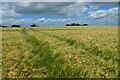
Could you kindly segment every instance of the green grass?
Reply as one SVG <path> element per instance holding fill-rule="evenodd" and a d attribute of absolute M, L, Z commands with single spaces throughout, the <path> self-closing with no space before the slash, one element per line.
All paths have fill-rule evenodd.
<path fill-rule="evenodd" d="M 118 51 L 118 45 L 117 47 L 118 42 L 117 35 L 118 37 L 117 31 L 117 27 L 104 27 L 100 26 L 102 27 L 56 27 L 26 28 L 9 28 L 2 29 L 3 31 L 3 44 L 2 42 L 3 50 L 3 77 L 6 78 L 117 78 L 118 76 L 118 54 L 117 49 Z"/>

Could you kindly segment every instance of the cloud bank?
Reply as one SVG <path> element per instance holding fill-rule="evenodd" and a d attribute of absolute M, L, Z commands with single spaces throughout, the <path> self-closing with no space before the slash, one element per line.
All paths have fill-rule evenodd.
<path fill-rule="evenodd" d="M 50 26 L 57 25 L 64 25 L 68 23 L 74 23 L 72 22 L 81 23 L 87 23 L 91 25 L 105 25 L 107 19 L 105 18 L 109 18 L 110 25 L 114 25 L 113 24 L 117 25 L 119 23 L 117 22 L 118 16 L 118 10 L 117 3 L 113 3 L 107 2 L 109 3 L 88 2 L 84 3 L 86 2 L 3 2 L 2 5 L 2 10 L 0 12 L 2 15 L 2 24 L 9 25 L 15 24 L 19 24 L 25 26 L 27 26 L 33 23 L 36 23 L 40 25 L 52 25 Z"/>

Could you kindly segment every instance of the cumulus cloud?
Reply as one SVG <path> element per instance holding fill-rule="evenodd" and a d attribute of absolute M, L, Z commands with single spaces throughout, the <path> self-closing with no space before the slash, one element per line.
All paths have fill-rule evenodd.
<path fill-rule="evenodd" d="M 71 19 L 61 18 L 56 19 L 50 18 L 46 18 L 42 17 L 44 18 L 40 18 L 36 20 L 35 19 L 35 23 L 36 23 L 43 26 L 44 25 L 65 25 L 65 23 L 70 22 Z"/>
<path fill-rule="evenodd" d="M 74 23 L 72 22 L 81 23 L 89 23 L 91 21 L 92 23 L 91 19 L 102 19 L 107 16 L 108 12 L 109 13 L 109 17 L 112 16 L 117 15 L 118 11 L 117 13 L 118 8 L 117 7 L 111 8 L 107 10 L 102 10 L 104 9 L 98 10 L 99 6 L 104 4 L 105 5 L 104 3 L 92 3 L 68 2 L 3 2 L 2 8 L 2 12 L 3 22 L 5 25 L 6 23 L 10 25 L 14 24 L 27 25 L 31 25 L 29 24 L 35 23 L 41 25 L 65 25 L 67 23 Z M 97 8 L 96 9 L 92 7 L 90 6 L 97 6 Z M 89 4 L 89 7 L 85 6 L 85 4 Z"/>
<path fill-rule="evenodd" d="M 99 10 L 95 11 L 89 12 L 90 16 L 89 17 L 96 19 L 105 17 L 107 12 L 106 10 Z"/>
<path fill-rule="evenodd" d="M 34 15 L 38 15 L 43 16 L 41 15 L 53 16 L 53 17 L 54 18 L 54 16 L 60 16 L 61 18 L 61 16 L 65 17 L 66 15 L 66 17 L 75 16 L 80 17 L 81 14 L 87 11 L 88 8 L 84 7 L 83 3 L 69 2 L 18 2 L 20 3 L 14 2 L 5 2 L 4 4 L 3 2 L 3 7 L 2 11 L 3 15 L 2 14 L 3 18 L 6 18 L 6 19 L 2 19 L 4 20 L 5 23 L 5 21 L 8 22 L 8 21 L 9 20 L 10 22 L 15 23 L 13 20 L 13 19 L 12 20 L 7 18 L 15 18 L 14 17 L 22 16 L 30 14 Z M 52 24 L 52 23 L 59 22 L 63 22 L 63 24 L 66 20 L 64 19 L 60 20 L 62 19 L 52 19 L 48 18 L 49 19 L 43 18 L 41 18 L 37 17 L 40 18 L 34 21 L 43 23 L 47 21 L 48 22 Z M 24 22 L 21 20 L 15 20 L 17 24 L 18 23 Z M 27 24 L 27 23 L 28 22 L 24 23 Z M 8 20 L 5 20 L 7 19 L 9 19 Z M 32 20 L 27 20 L 30 21 Z"/>
<path fill-rule="evenodd" d="M 3 23 L 4 26 L 7 22 L 9 26 L 10 24 L 10 26 L 14 24 L 18 24 L 24 26 L 29 26 L 33 23 L 35 23 L 41 26 L 59 26 L 63 25 L 63 26 L 68 23 L 73 23 L 73 21 L 80 22 L 80 21 L 76 19 L 64 18 L 59 18 L 55 19 L 53 18 L 49 18 L 41 17 L 43 18 L 34 19 L 28 18 L 30 19 L 13 19 L 15 18 L 4 19 L 2 23 Z"/>
<path fill-rule="evenodd" d="M 3 10 L 7 9 L 6 8 L 6 4 L 8 8 L 9 6 L 9 10 L 10 8 L 14 9 L 15 12 L 19 14 L 45 14 L 50 15 L 48 14 L 53 15 L 66 15 L 67 13 L 67 12 L 66 8 L 71 5 L 76 4 L 73 2 L 66 3 L 60 2 L 21 2 L 17 3 L 16 2 L 12 3 L 3 3 Z"/>
<path fill-rule="evenodd" d="M 9 17 L 20 16 L 22 14 L 16 13 L 16 12 L 13 7 L 12 4 L 7 5 L 9 4 L 4 4 L 3 2 L 1 13 L 2 13 L 2 17 Z"/>
<path fill-rule="evenodd" d="M 100 25 L 118 25 L 118 8 L 116 7 L 111 8 L 106 10 L 98 10 L 89 12 L 89 15 L 87 19 L 90 20 L 89 23 L 89 24 Z"/>
<path fill-rule="evenodd" d="M 118 13 L 118 8 L 117 7 L 109 9 L 108 13 L 117 15 Z"/>
<path fill-rule="evenodd" d="M 20 16 L 21 14 L 16 13 L 14 9 L 10 10 L 5 10 L 7 11 L 2 10 L 2 16 L 5 17 L 9 17 Z"/>
<path fill-rule="evenodd" d="M 2 20 L 2 24 L 5 25 L 6 25 L 6 22 L 8 26 L 9 24 L 9 26 L 15 24 L 23 25 L 27 26 L 25 25 L 30 25 L 30 24 L 35 22 L 34 19 L 20 19 L 8 18 L 10 19 L 6 19 Z"/>
<path fill-rule="evenodd" d="M 17 14 L 15 15 L 26 14 L 34 14 L 38 15 L 42 14 L 51 15 L 63 16 L 71 14 L 82 13 L 86 11 L 87 11 L 87 7 L 86 9 L 83 5 L 83 3 L 77 2 L 17 2 L 19 3 L 15 2 L 7 2 L 3 3 L 3 11 L 6 11 L 6 13 L 10 13 L 11 11 L 11 14 Z"/>
<path fill-rule="evenodd" d="M 118 13 L 118 8 L 116 6 L 115 8 L 111 8 L 108 10 L 101 10 L 93 11 L 89 12 L 90 16 L 88 17 L 92 18 L 97 19 L 103 18 L 110 15 L 117 15 Z"/>
<path fill-rule="evenodd" d="M 45 18 L 41 18 L 36 21 L 37 23 L 42 21 L 42 22 L 46 20 Z"/>
<path fill-rule="evenodd" d="M 30 0 L 28 1 L 30 2 L 118 2 L 120 0 Z M 4 1 L 2 2 L 14 2 L 27 1 L 29 0 L 2 0 Z"/>

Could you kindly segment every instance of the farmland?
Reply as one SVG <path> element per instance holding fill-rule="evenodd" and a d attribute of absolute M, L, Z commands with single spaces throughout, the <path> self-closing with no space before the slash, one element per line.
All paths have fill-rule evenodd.
<path fill-rule="evenodd" d="M 29 28 L 2 28 L 2 64 L 3 62 L 2 69 L 3 70 L 2 77 L 5 78 L 117 78 L 118 76 L 118 27 L 114 26 L 106 27 L 105 26 L 91 27 L 87 26 L 89 27 L 49 27 Z"/>

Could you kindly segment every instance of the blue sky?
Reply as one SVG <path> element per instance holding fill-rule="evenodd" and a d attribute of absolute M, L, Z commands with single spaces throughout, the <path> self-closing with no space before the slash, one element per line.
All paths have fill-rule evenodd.
<path fill-rule="evenodd" d="M 37 25 L 44 26 L 63 26 L 66 24 L 73 23 L 77 23 L 82 24 L 86 23 L 89 25 L 118 25 L 118 6 L 117 2 L 3 2 L 2 5 L 2 24 L 5 25 L 11 26 L 13 24 L 18 24 L 22 26 L 29 26 L 33 23 L 36 23 Z"/>

